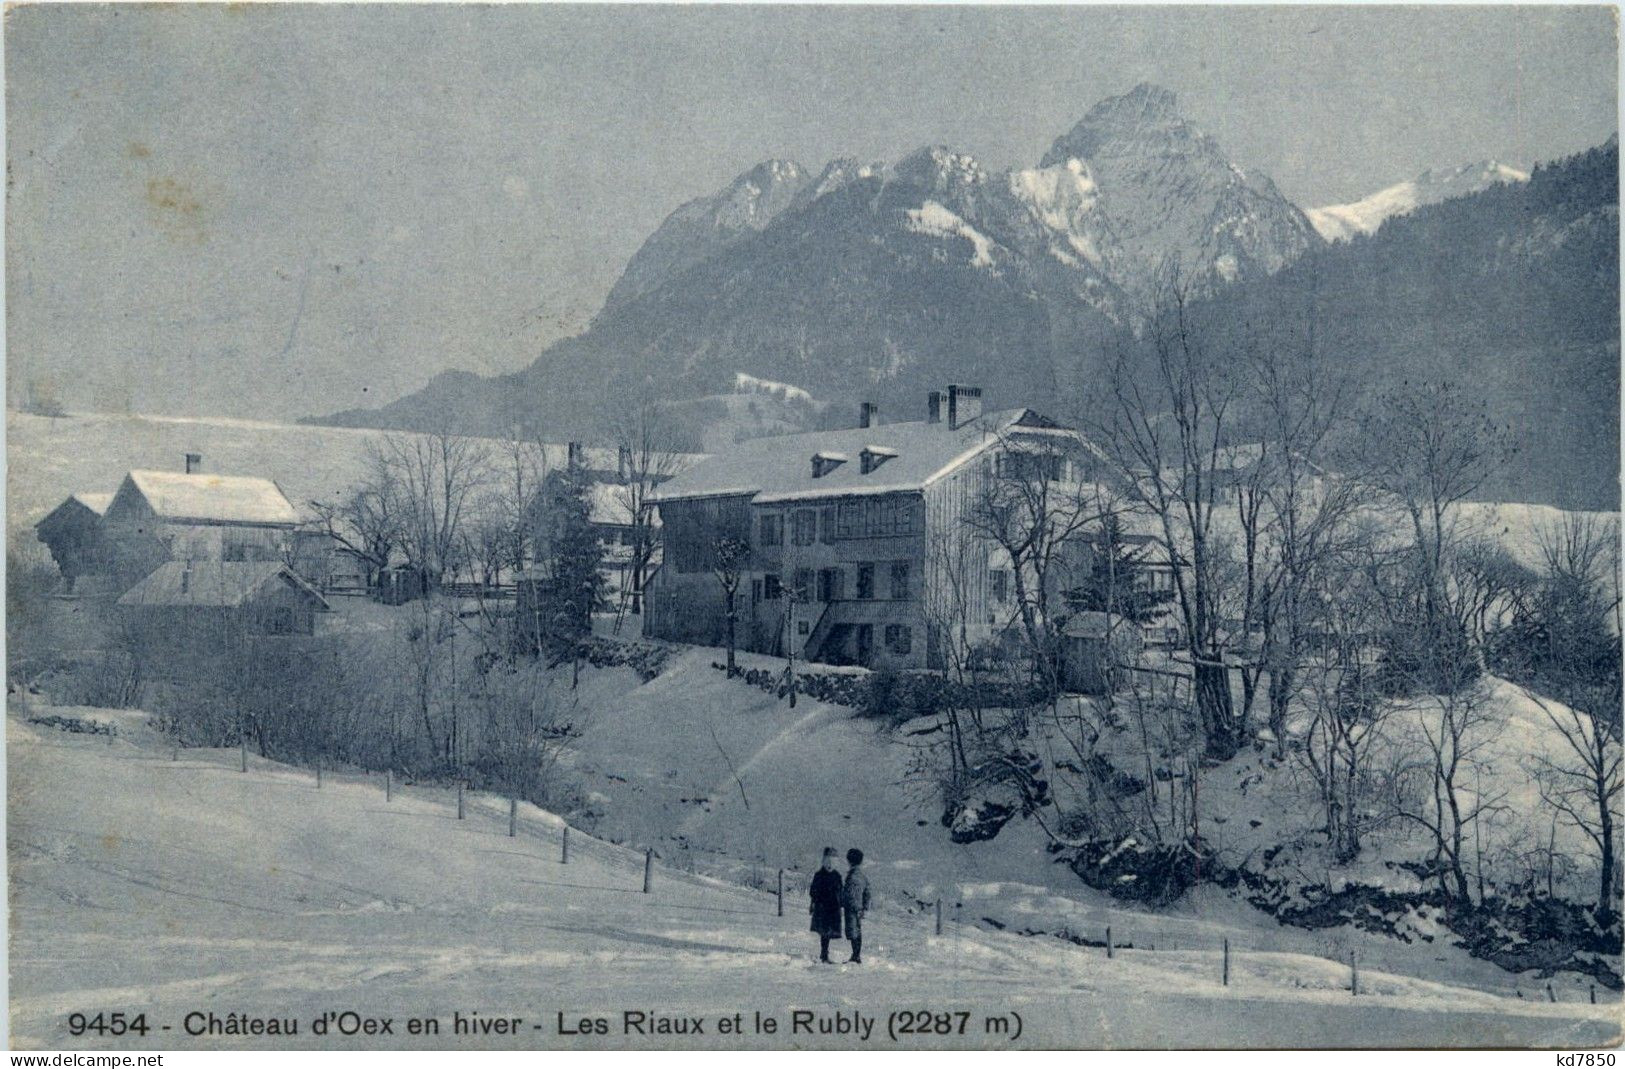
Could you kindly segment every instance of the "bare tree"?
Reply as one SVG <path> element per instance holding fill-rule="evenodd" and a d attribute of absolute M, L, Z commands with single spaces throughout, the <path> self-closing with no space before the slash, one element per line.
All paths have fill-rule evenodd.
<path fill-rule="evenodd" d="M 1467 781 L 1479 768 L 1484 750 L 1494 736 L 1500 723 L 1488 685 L 1480 682 L 1416 699 L 1415 714 L 1421 737 L 1420 756 L 1409 760 L 1396 778 L 1395 815 L 1423 828 L 1434 840 L 1433 864 L 1443 892 L 1463 903 L 1472 903 L 1471 889 L 1466 873 L 1467 838 L 1482 817 L 1503 807 L 1504 792 L 1480 793 Z"/>
<path fill-rule="evenodd" d="M 441 431 L 430 434 L 393 434 L 370 446 L 371 460 L 390 488 L 391 506 L 398 519 L 397 530 L 398 545 L 412 567 L 436 584 L 455 571 L 461 560 L 463 525 L 473 512 L 479 492 L 490 479 L 490 451 L 486 442 Z"/>
<path fill-rule="evenodd" d="M 1127 351 L 1119 353 L 1109 370 L 1095 431 L 1129 493 L 1155 518 L 1174 569 L 1175 594 L 1186 651 L 1193 664 L 1197 702 L 1209 755 L 1223 759 L 1233 756 L 1240 743 L 1226 658 L 1230 639 L 1223 613 L 1225 556 L 1219 551 L 1216 519 L 1224 501 L 1226 448 L 1243 386 L 1232 362 L 1206 350 L 1189 310 L 1186 293 L 1176 274 L 1161 287 L 1157 309 L 1147 327 L 1149 354 L 1144 361 Z"/>
<path fill-rule="evenodd" d="M 1094 482 L 1083 478 L 1082 448 L 1075 439 L 1058 435 L 1034 439 L 1002 433 L 994 454 L 994 469 L 977 482 L 963 521 L 976 537 L 988 543 L 1009 561 L 1017 615 L 1033 670 L 1050 701 L 1060 694 L 1059 640 L 1057 626 L 1061 614 L 1054 603 L 1064 588 L 1072 584 L 1064 573 L 1077 556 L 1084 529 L 1102 518 Z"/>
<path fill-rule="evenodd" d="M 726 639 L 727 653 L 726 672 L 731 679 L 736 673 L 736 636 L 738 611 L 737 596 L 742 577 L 751 560 L 751 545 L 746 539 L 725 536 L 717 540 L 713 570 L 723 592 L 726 624 Z"/>
<path fill-rule="evenodd" d="M 1376 804 L 1381 775 L 1376 762 L 1389 741 L 1384 727 L 1394 709 L 1380 694 L 1369 652 L 1369 635 L 1380 615 L 1376 602 L 1379 593 L 1364 579 L 1369 548 L 1361 546 L 1322 562 L 1316 573 L 1322 585 L 1296 592 L 1300 598 L 1317 601 L 1314 642 L 1301 632 L 1293 637 L 1302 644 L 1290 663 L 1292 691 L 1284 697 L 1299 701 L 1307 712 L 1307 725 L 1297 754 L 1317 786 L 1325 821 L 1325 829 L 1335 857 L 1344 863 L 1358 857 L 1364 833 L 1387 820 L 1388 813 Z"/>
<path fill-rule="evenodd" d="M 1261 664 L 1269 674 L 1268 719 L 1278 756 L 1285 752 L 1289 701 L 1294 691 L 1297 665 L 1312 653 L 1308 647 L 1320 614 L 1336 593 L 1329 576 L 1349 573 L 1345 552 L 1361 537 L 1353 529 L 1361 494 L 1357 481 L 1330 473 L 1326 462 L 1347 422 L 1342 384 L 1324 371 L 1310 333 L 1301 352 L 1294 346 L 1261 346 L 1250 359 L 1252 397 L 1260 450 L 1248 483 L 1258 514 L 1242 509 L 1243 529 L 1262 543 L 1261 551 L 1249 546 L 1245 623 L 1259 627 Z"/>
<path fill-rule="evenodd" d="M 660 416 L 655 406 L 646 403 L 636 407 L 618 425 L 615 432 L 618 460 L 617 502 L 630 524 L 628 554 L 615 627 L 618 632 L 627 609 L 634 614 L 642 612 L 642 592 L 659 545 L 658 513 L 653 498 L 655 488 L 680 472 L 679 436 Z"/>
<path fill-rule="evenodd" d="M 1478 492 L 1506 455 L 1508 447 L 1504 431 L 1490 420 L 1483 406 L 1469 401 L 1453 383 L 1406 385 L 1380 393 L 1364 414 L 1359 439 L 1363 476 L 1369 487 L 1402 511 L 1411 539 L 1411 565 L 1407 595 L 1395 603 L 1406 612 L 1396 618 L 1392 639 L 1401 672 L 1426 690 L 1463 685 L 1476 676 L 1476 666 L 1459 657 L 1455 647 L 1468 644 L 1447 583 L 1449 554 L 1461 538 L 1454 517 L 1455 508 Z M 1417 671 L 1413 662 L 1436 662 L 1432 672 Z"/>
<path fill-rule="evenodd" d="M 399 548 L 402 538 L 402 511 L 398 506 L 398 486 L 380 450 L 369 448 L 366 473 L 358 485 L 337 502 L 310 501 L 309 506 L 332 541 L 361 564 L 364 570 L 363 578 L 369 589 L 377 585 L 379 576 L 390 566 L 392 554 Z"/>
<path fill-rule="evenodd" d="M 1617 807 L 1622 788 L 1621 718 L 1625 700 L 1621 686 L 1619 533 L 1617 521 L 1571 514 L 1538 533 L 1543 565 L 1538 588 L 1511 627 L 1511 640 L 1503 646 L 1502 661 L 1508 673 L 1521 680 L 1555 732 L 1555 747 L 1531 757 L 1545 803 L 1592 842 L 1599 864 L 1598 915 L 1605 925 L 1615 912 L 1618 819 Z"/>

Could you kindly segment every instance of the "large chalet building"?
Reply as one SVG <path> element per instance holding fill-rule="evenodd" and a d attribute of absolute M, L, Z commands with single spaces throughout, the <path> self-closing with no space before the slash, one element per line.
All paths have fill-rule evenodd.
<path fill-rule="evenodd" d="M 952 386 L 930 395 L 924 420 L 879 424 L 874 407 L 865 403 L 856 428 L 748 440 L 702 461 L 654 492 L 662 520 L 664 560 L 648 581 L 643 633 L 652 638 L 713 645 L 725 642 L 728 614 L 720 572 L 738 572 L 734 631 L 740 649 L 819 662 L 887 668 L 937 667 L 943 628 L 954 627 L 956 640 L 990 639 L 1010 624 L 1016 610 L 1010 560 L 992 541 L 968 536 L 967 514 L 990 480 L 1030 471 L 1033 463 L 1051 464 L 1055 477 L 1079 478 L 1083 450 L 1078 435 L 1024 407 L 984 414 L 978 388 Z"/>

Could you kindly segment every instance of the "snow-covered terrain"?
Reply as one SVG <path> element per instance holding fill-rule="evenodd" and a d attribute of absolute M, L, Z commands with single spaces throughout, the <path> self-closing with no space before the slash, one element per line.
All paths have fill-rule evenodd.
<path fill-rule="evenodd" d="M 1385 220 L 1414 211 L 1418 207 L 1477 192 L 1499 183 L 1527 182 L 1528 173 L 1498 162 L 1491 160 L 1437 172 L 1430 170 L 1415 178 L 1387 187 L 1357 201 L 1305 210 L 1308 218 L 1322 237 L 1329 241 L 1347 240 L 1357 234 L 1374 234 Z"/>
<path fill-rule="evenodd" d="M 522 805 L 517 838 L 507 838 L 503 800 L 473 794 L 463 823 L 448 790 L 408 786 L 387 802 L 378 783 L 329 773 L 319 790 L 311 773 L 251 758 L 248 774 L 237 772 L 235 751 L 169 751 L 134 714 L 13 704 L 7 713 L 12 925 L 10 1014 L 14 1047 L 111 1045 L 65 1034 L 69 1012 L 144 1012 L 156 1031 L 125 1046 L 682 1046 L 686 1041 L 622 1035 L 623 1011 L 703 1017 L 710 1046 L 885 1046 L 888 1013 L 905 1008 L 970 1012 L 965 1035 L 903 1040 L 901 1045 L 1000 1046 L 1013 1040 L 986 1031 L 986 1017 L 1021 1015 L 1020 1046 L 1597 1045 L 1617 1039 L 1617 1004 L 1592 1006 L 1565 990 L 1556 1005 L 1400 975 L 1365 957 L 1358 999 L 1349 994 L 1347 965 L 1297 948 L 1228 913 L 1163 920 L 1111 914 L 1117 952 L 949 923 L 943 936 L 888 895 L 870 917 L 864 967 L 813 964 L 799 879 L 780 919 L 770 895 L 656 866 L 652 894 L 641 895 L 642 855 L 573 833 L 570 865 L 560 864 L 558 819 Z M 867 791 L 841 775 L 862 768 L 866 726 L 849 723 L 851 738 L 816 731 L 831 712 L 811 702 L 791 718 L 763 708 L 757 738 L 722 734 L 758 807 L 805 816 L 821 808 L 800 783 L 784 783 L 774 755 L 795 749 L 798 737 L 825 734 L 832 813 Z M 298 1035 L 275 1039 L 185 1035 L 188 1013 L 297 1019 Z M 394 1018 L 393 1035 L 344 1039 L 311 1035 L 309 1021 L 329 1009 Z M 670 712 L 663 736 L 688 749 L 700 718 L 695 691 L 655 691 L 646 707 Z M 788 1034 L 792 1009 L 874 1019 L 872 1036 Z M 452 1014 L 521 1017 L 516 1034 L 452 1037 Z M 779 1035 L 717 1035 L 719 1016 L 763 1012 L 783 1021 Z M 607 1016 L 611 1034 L 594 1040 L 558 1035 L 558 1016 Z M 76 734 L 28 721 L 46 715 L 116 724 L 117 736 Z M 403 1036 L 406 1016 L 437 1016 L 446 1030 L 436 1038 Z M 622 764 L 636 776 L 661 767 L 656 739 Z M 1219 937 L 1232 939 L 1232 985 L 1221 986 Z M 856 826 L 839 841 L 898 839 Z M 969 910 L 998 888 L 965 887 Z M 810 827 L 810 843 L 845 829 Z"/>

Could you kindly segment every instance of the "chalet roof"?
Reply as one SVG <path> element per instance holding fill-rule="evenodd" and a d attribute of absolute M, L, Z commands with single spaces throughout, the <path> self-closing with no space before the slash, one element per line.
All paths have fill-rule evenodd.
<path fill-rule="evenodd" d="M 713 455 L 656 489 L 650 499 L 659 503 L 691 498 L 752 495 L 757 503 L 920 490 L 955 469 L 998 440 L 999 435 L 1012 429 L 1053 430 L 1054 426 L 1026 408 L 991 413 L 953 430 L 944 422 L 919 421 L 751 439 Z M 816 455 L 829 460 L 857 456 L 864 450 L 892 457 L 866 474 L 857 462 L 840 462 L 815 478 L 813 460 Z"/>
<path fill-rule="evenodd" d="M 115 495 L 109 493 L 100 493 L 80 492 L 71 495 L 34 525 L 39 527 L 60 521 L 75 512 L 88 512 L 98 517 L 103 515 Z"/>
<path fill-rule="evenodd" d="M 290 585 L 304 594 L 323 612 L 330 607 L 318 591 L 285 564 L 277 562 L 207 561 L 172 561 L 164 564 L 120 597 L 120 606 L 236 608 L 250 602 L 279 582 Z"/>
<path fill-rule="evenodd" d="M 127 474 L 125 486 L 132 486 L 146 501 L 156 515 L 165 520 L 248 524 L 293 527 L 299 522 L 298 514 L 275 483 L 266 478 L 198 473 L 190 474 L 163 471 L 135 470 Z"/>
<path fill-rule="evenodd" d="M 631 489 L 622 483 L 596 481 L 591 484 L 588 492 L 589 520 L 595 524 L 622 526 L 631 526 L 633 522 L 631 503 Z"/>

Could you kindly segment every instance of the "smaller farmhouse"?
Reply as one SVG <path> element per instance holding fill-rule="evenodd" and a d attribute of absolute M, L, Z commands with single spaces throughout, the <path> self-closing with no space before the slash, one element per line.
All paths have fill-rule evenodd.
<path fill-rule="evenodd" d="M 168 561 L 118 598 L 118 609 L 142 648 L 157 653 L 161 646 L 184 658 L 252 638 L 314 635 L 317 614 L 331 609 L 317 590 L 280 561 Z"/>
<path fill-rule="evenodd" d="M 102 518 L 115 495 L 108 493 L 76 493 L 66 499 L 35 525 L 38 538 L 46 545 L 71 593 L 84 593 L 80 579 L 106 576 L 111 570 L 111 556 L 102 532 Z"/>
<path fill-rule="evenodd" d="M 202 473 L 137 470 L 128 473 L 103 513 L 101 528 L 117 580 L 124 588 L 169 561 L 267 562 L 287 560 L 300 517 L 275 483 L 263 478 Z"/>

